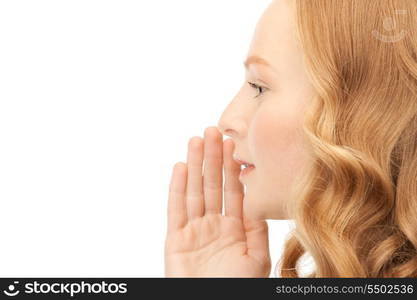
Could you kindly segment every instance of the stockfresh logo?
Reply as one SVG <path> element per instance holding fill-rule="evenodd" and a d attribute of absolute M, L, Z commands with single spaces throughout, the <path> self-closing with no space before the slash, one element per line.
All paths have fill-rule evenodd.
<path fill-rule="evenodd" d="M 13 284 L 8 285 L 8 289 L 3 291 L 4 294 L 8 296 L 13 296 L 11 297 L 18 295 L 20 291 L 18 290 L 16 286 L 19 282 L 20 281 L 14 281 Z"/>
<path fill-rule="evenodd" d="M 25 282 L 20 289 L 18 287 L 19 281 L 15 281 L 7 286 L 7 289 L 3 290 L 4 294 L 10 297 L 13 297 L 19 294 L 64 294 L 74 297 L 78 294 L 127 294 L 127 283 L 109 283 L 105 281 L 91 283 L 83 281 L 79 282 L 40 282 L 35 280 L 31 281 Z"/>
<path fill-rule="evenodd" d="M 390 43 L 394 43 L 401 40 L 406 36 L 407 32 L 408 31 L 403 29 L 399 33 L 391 35 L 391 34 L 386 35 L 386 34 L 381 33 L 377 30 L 373 30 L 372 33 L 375 38 L 383 42 Z M 397 24 L 394 18 L 392 17 L 385 17 L 383 21 L 383 26 L 384 30 L 388 33 L 392 33 L 396 28 Z M 395 14 L 400 15 L 405 15 L 407 14 L 407 10 L 397 9 L 396 11 L 395 9 Z"/>

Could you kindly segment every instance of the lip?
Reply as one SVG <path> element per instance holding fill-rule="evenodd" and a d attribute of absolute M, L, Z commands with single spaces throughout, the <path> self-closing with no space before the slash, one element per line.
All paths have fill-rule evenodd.
<path fill-rule="evenodd" d="M 245 177 L 249 174 L 252 173 L 252 172 L 255 168 L 256 167 L 252 165 L 248 167 L 241 170 L 239 176 L 239 180 L 242 181 L 244 177 Z"/>
<path fill-rule="evenodd" d="M 255 166 L 255 165 L 249 162 L 242 159 L 236 155 L 234 153 L 233 158 L 237 163 L 241 165 L 246 164 L 250 166 Z"/>
<path fill-rule="evenodd" d="M 243 182 L 243 178 L 244 178 L 249 174 L 255 169 L 255 165 L 251 163 L 240 158 L 237 154 L 233 154 L 233 159 L 241 166 L 245 164 L 249 166 L 248 167 L 241 169 L 239 176 L 239 180 Z"/>

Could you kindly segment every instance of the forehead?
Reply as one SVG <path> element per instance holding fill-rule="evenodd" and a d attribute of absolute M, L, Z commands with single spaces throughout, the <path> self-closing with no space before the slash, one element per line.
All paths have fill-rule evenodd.
<path fill-rule="evenodd" d="M 292 0 L 273 0 L 263 13 L 260 18 L 256 26 L 249 50 L 248 56 L 255 55 L 259 56 L 265 59 L 277 70 L 285 69 L 291 65 L 294 66 L 294 60 L 300 55 L 300 51 L 297 45 L 295 33 L 295 29 L 294 8 Z"/>

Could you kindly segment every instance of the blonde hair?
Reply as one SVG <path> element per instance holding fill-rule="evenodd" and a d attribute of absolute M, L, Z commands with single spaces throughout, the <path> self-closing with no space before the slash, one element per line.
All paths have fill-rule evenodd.
<path fill-rule="evenodd" d="M 306 277 L 417 277 L 417 33 L 417 0 L 381 0 L 375 1 L 353 0 L 295 0 L 298 39 L 303 49 L 305 62 L 311 80 L 317 92 L 306 115 L 303 130 L 311 150 L 313 162 L 298 183 L 291 214 L 296 225 L 285 244 L 278 270 L 281 277 L 300 277 L 298 265 L 302 256 L 307 253 L 314 260 L 315 270 Z"/>

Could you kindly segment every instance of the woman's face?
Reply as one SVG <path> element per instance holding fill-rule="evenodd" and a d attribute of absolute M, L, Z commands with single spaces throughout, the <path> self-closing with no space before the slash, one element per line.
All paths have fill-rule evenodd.
<path fill-rule="evenodd" d="M 285 211 L 283 206 L 289 199 L 290 190 L 296 177 L 308 161 L 307 155 L 307 147 L 301 131 L 303 111 L 309 104 L 314 92 L 302 61 L 302 53 L 296 41 L 295 30 L 295 23 L 293 1 L 287 0 L 273 0 L 261 17 L 256 27 L 248 54 L 245 82 L 237 94 L 228 105 L 220 118 L 218 126 L 220 131 L 233 139 L 235 146 L 234 152 L 237 158 L 255 165 L 254 169 L 240 179 L 246 188 L 243 206 L 245 215 L 254 219 L 287 219 L 291 218 Z M 262 88 L 255 88 L 247 82 L 255 84 Z"/>

